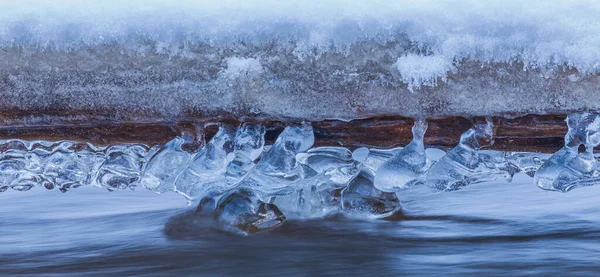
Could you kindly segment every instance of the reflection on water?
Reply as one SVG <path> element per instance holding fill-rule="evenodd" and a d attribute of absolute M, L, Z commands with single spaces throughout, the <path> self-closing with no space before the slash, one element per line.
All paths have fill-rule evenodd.
<path fill-rule="evenodd" d="M 475 185 L 456 192 L 433 193 L 422 187 L 400 194 L 407 218 L 400 221 L 371 221 L 337 218 L 303 220 L 293 218 L 278 229 L 248 237 L 240 237 L 214 229 L 207 219 L 185 220 L 186 202 L 176 194 L 157 195 L 144 191 L 129 192 L 123 191 L 107 192 L 94 188 L 79 188 L 65 194 L 36 188 L 28 192 L 8 191 L 0 195 L 0 274 L 31 276 L 122 276 L 135 275 L 158 276 L 173 275 L 228 276 L 248 276 L 383 275 L 463 275 L 492 276 L 544 275 L 597 276 L 600 272 L 600 186 L 583 188 L 565 194 L 543 191 L 532 185 L 530 177 L 518 175 L 513 183 L 487 183 Z"/>

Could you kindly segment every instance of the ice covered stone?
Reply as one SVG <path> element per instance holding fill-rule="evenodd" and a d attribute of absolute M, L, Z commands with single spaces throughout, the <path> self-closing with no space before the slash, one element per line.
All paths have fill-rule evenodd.
<path fill-rule="evenodd" d="M 264 144 L 265 143 L 264 136 L 266 130 L 264 126 L 258 125 L 250 125 L 244 124 L 238 128 L 234 141 L 234 147 L 233 158 L 228 165 L 225 175 L 229 178 L 238 179 L 242 177 L 250 171 L 254 165 L 254 161 L 259 157 L 263 150 Z"/>
<path fill-rule="evenodd" d="M 228 161 L 226 156 L 233 151 L 234 132 L 229 126 L 220 126 L 219 130 L 211 140 L 201 149 L 194 156 L 187 166 L 177 177 L 175 181 L 175 190 L 190 200 L 194 200 L 202 198 L 202 194 L 210 187 L 209 183 L 218 183 L 223 184 L 224 180 L 221 180 L 227 168 Z"/>
<path fill-rule="evenodd" d="M 416 120 L 412 129 L 413 137 L 412 141 L 405 147 L 398 152 L 392 157 L 386 161 L 377 169 L 375 179 L 375 186 L 379 189 L 385 191 L 396 191 L 409 188 L 422 181 L 421 178 L 428 168 L 429 165 L 426 154 L 423 140 L 427 128 L 427 124 L 425 120 Z"/>
<path fill-rule="evenodd" d="M 507 163 L 502 152 L 494 152 L 483 153 L 479 150 L 484 146 L 493 144 L 494 140 L 494 133 L 492 121 L 488 120 L 485 124 L 477 124 L 462 135 L 459 144 L 450 151 L 430 168 L 425 175 L 425 181 L 428 186 L 436 190 L 447 191 L 457 190 L 468 185 L 495 179 L 499 176 L 504 176 L 510 179 L 518 169 L 513 165 Z"/>
<path fill-rule="evenodd" d="M 399 200 L 394 192 L 385 192 L 376 188 L 374 184 L 374 174 L 372 170 L 365 167 L 360 172 L 355 178 L 351 180 L 348 186 L 341 191 L 342 207 L 344 211 L 356 214 L 365 214 L 370 216 L 383 217 L 391 215 L 397 212 L 401 211 L 401 205 Z"/>
<path fill-rule="evenodd" d="M 188 164 L 191 154 L 183 150 L 183 146 L 186 141 L 182 137 L 177 137 L 161 147 L 152 154 L 145 168 L 141 183 L 147 189 L 158 193 L 162 193 L 168 191 L 173 191 L 175 188 L 175 180 L 180 173 Z"/>
<path fill-rule="evenodd" d="M 134 189 L 140 179 L 142 166 L 147 152 L 143 146 L 139 145 L 118 145 L 107 148 L 105 154 L 105 158 L 98 171 L 98 174 L 95 181 L 97 185 L 107 188 L 108 190 L 123 189 Z"/>
<path fill-rule="evenodd" d="M 239 188 L 231 191 L 220 199 L 216 205 L 215 214 L 215 218 L 219 224 L 229 231 L 244 235 L 247 235 L 270 229 L 281 225 L 286 219 L 286 217 L 275 204 L 265 203 L 258 195 L 248 188 Z"/>
<path fill-rule="evenodd" d="M 537 186 L 546 190 L 555 190 L 565 192 L 578 187 L 589 186 L 596 184 L 600 182 L 600 164 L 595 158 L 593 154 L 593 148 L 600 144 L 600 114 L 594 113 L 582 113 L 569 115 L 567 119 L 568 131 L 565 137 L 565 146 L 554 154 L 539 168 L 534 177 L 534 181 Z"/>

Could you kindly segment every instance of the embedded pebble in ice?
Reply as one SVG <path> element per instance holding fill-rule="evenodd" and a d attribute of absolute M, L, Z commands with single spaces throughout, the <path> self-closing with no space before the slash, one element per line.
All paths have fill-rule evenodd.
<path fill-rule="evenodd" d="M 466 132 L 461 136 L 459 144 L 445 155 L 442 159 L 432 165 L 425 175 L 425 181 L 428 186 L 436 190 L 447 191 L 457 190 L 465 186 L 472 184 L 496 179 L 499 175 L 503 175 L 509 180 L 518 170 L 516 166 L 508 164 L 504 158 L 502 152 L 496 152 L 482 153 L 480 150 L 481 147 L 493 144 L 493 127 L 492 122 L 488 120 L 486 124 L 478 124 Z"/>
<path fill-rule="evenodd" d="M 423 120 L 416 120 L 412 128 L 413 138 L 411 142 L 392 157 L 386 161 L 377 169 L 375 177 L 375 186 L 379 189 L 385 191 L 397 191 L 409 188 L 422 181 L 421 178 L 428 168 L 428 162 L 423 141 L 425 133 L 427 129 L 427 123 Z"/>
<path fill-rule="evenodd" d="M 158 193 L 162 193 L 168 191 L 172 191 L 175 189 L 174 184 L 175 180 L 178 175 L 188 164 L 191 154 L 183 150 L 183 146 L 185 141 L 182 137 L 177 137 L 158 149 L 150 158 L 145 168 L 141 183 L 146 189 Z"/>
<path fill-rule="evenodd" d="M 233 190 L 219 200 L 216 206 L 215 213 L 215 218 L 220 225 L 226 230 L 243 235 L 247 235 L 270 229 L 278 226 L 285 222 L 286 217 L 275 204 L 266 203 L 261 200 L 258 195 L 251 190 L 246 188 L 240 188 Z"/>
<path fill-rule="evenodd" d="M 220 198 L 224 193 L 217 189 L 206 191 L 203 197 L 198 201 L 198 205 L 196 208 L 195 213 L 199 214 L 208 215 L 213 215 L 217 207 L 217 203 Z"/>
<path fill-rule="evenodd" d="M 546 190 L 555 190 L 565 192 L 578 187 L 589 186 L 596 184 L 600 182 L 600 164 L 595 158 L 593 154 L 593 148 L 600 144 L 600 114 L 594 113 L 582 113 L 578 114 L 569 115 L 567 119 L 568 131 L 565 137 L 565 146 L 554 154 L 539 168 L 534 177 L 534 181 L 537 186 Z"/>
<path fill-rule="evenodd" d="M 222 183 L 220 179 L 225 172 L 228 162 L 227 155 L 233 151 L 233 147 L 234 134 L 232 129 L 226 126 L 220 126 L 216 135 L 201 149 L 194 155 L 188 165 L 177 177 L 175 181 L 175 190 L 190 200 L 200 199 L 202 195 L 210 186 L 206 184 L 217 182 Z"/>
<path fill-rule="evenodd" d="M 399 200 L 394 192 L 385 192 L 378 189 L 374 186 L 374 173 L 369 168 L 363 168 L 359 174 L 341 191 L 341 198 L 343 210 L 352 214 L 365 214 L 369 216 L 384 217 L 400 212 L 402 207 Z"/>
<path fill-rule="evenodd" d="M 123 189 L 134 189 L 140 179 L 142 166 L 146 153 L 146 149 L 139 145 L 117 145 L 106 149 L 105 158 L 98 171 L 98 174 L 95 181 L 97 185 L 107 188 L 108 190 Z"/>
<path fill-rule="evenodd" d="M 227 155 L 230 162 L 227 167 L 226 176 L 230 178 L 237 179 L 241 178 L 251 170 L 254 165 L 254 161 L 259 157 L 263 150 L 264 144 L 265 143 L 264 136 L 266 130 L 264 126 L 258 125 L 243 125 L 238 128 L 234 141 L 234 152 Z"/>

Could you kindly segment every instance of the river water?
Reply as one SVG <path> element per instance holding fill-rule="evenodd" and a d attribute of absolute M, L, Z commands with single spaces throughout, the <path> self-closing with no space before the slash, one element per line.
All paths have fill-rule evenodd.
<path fill-rule="evenodd" d="M 36 187 L 27 192 L 9 191 L 0 194 L 0 275 L 25 276 L 316 276 L 403 276 L 531 276 L 598 276 L 600 270 L 600 186 L 576 189 L 568 193 L 549 192 L 538 189 L 526 175 L 518 174 L 512 183 L 499 182 L 478 184 L 453 192 L 435 193 L 421 187 L 401 193 L 406 218 L 395 221 L 371 220 L 336 217 L 306 220 L 293 218 L 277 229 L 251 236 L 243 237 L 220 231 L 210 223 L 190 225 L 172 218 L 190 209 L 183 198 L 173 193 L 158 195 L 142 190 L 108 192 L 98 188 L 79 188 L 63 193 Z"/>

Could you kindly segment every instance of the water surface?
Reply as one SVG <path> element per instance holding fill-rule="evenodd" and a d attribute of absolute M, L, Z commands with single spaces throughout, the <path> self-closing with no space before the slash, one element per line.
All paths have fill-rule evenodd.
<path fill-rule="evenodd" d="M 283 226 L 275 230 L 248 237 L 241 237 L 218 230 L 207 223 L 192 230 L 180 222 L 172 221 L 165 232 L 165 227 L 170 218 L 189 209 L 182 197 L 172 193 L 157 195 L 143 190 L 108 192 L 98 188 L 80 188 L 64 193 L 35 188 L 27 192 L 7 191 L 0 194 L 0 274 L 19 276 L 338 276 L 408 275 L 439 276 L 528 276 L 597 276 L 600 272 L 600 186 L 577 189 L 568 193 L 545 192 L 535 187 L 529 177 L 519 174 L 513 183 L 500 182 L 477 184 L 455 192 L 433 193 L 422 187 L 400 194 L 408 218 L 398 221 L 381 221 L 337 218 L 304 220 L 292 218 Z"/>

